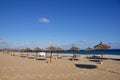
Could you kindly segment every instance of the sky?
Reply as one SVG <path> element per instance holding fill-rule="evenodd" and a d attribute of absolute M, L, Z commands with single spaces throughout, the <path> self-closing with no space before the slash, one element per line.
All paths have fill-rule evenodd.
<path fill-rule="evenodd" d="M 120 49 L 120 1 L 118 0 L 0 0 L 0 48 L 23 48 L 27 47 L 31 48 L 38 47 L 44 48 L 49 46 L 50 44 L 67 49 L 68 49 L 73 45 L 77 45 L 80 49 L 84 49 L 89 46 L 93 47 L 99 43 L 101 41 L 106 44 L 110 45 L 112 49 Z"/>

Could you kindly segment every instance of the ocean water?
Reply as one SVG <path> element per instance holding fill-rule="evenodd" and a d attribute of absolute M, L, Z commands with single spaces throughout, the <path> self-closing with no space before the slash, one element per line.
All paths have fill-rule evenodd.
<path fill-rule="evenodd" d="M 104 50 L 103 53 L 104 54 L 119 55 L 120 55 L 120 49 L 106 49 L 108 50 Z M 81 50 L 74 53 L 79 54 L 89 54 L 87 53 L 94 54 L 101 54 L 101 51 L 99 50 L 93 50 L 89 52 L 85 50 Z M 73 51 L 68 50 L 66 51 L 64 52 L 66 53 L 73 53 Z"/>
<path fill-rule="evenodd" d="M 52 53 L 60 53 L 71 54 L 75 53 L 76 54 L 90 54 L 88 53 L 93 54 L 101 54 L 101 51 L 99 50 L 93 50 L 89 52 L 85 50 L 74 51 L 68 50 L 64 50 L 66 51 L 52 51 Z M 106 49 L 108 50 L 104 50 L 103 53 L 104 54 L 116 55 L 120 55 L 120 49 Z M 36 51 L 39 52 L 47 52 L 45 51 Z M 50 53 L 50 51 L 46 51 L 49 53 Z M 35 52 L 34 50 L 33 52 Z"/>
<path fill-rule="evenodd" d="M 76 52 L 70 50 L 66 50 L 62 52 L 52 51 L 54 53 L 60 53 L 71 54 L 75 53 L 76 54 L 89 54 L 87 53 L 94 54 L 101 54 L 101 51 L 99 50 L 93 50 L 89 52 L 85 50 L 76 51 Z M 120 49 L 106 49 L 108 50 L 104 50 L 103 53 L 104 54 L 119 55 L 120 55 Z M 48 50 L 48 52 L 49 52 L 49 51 Z"/>

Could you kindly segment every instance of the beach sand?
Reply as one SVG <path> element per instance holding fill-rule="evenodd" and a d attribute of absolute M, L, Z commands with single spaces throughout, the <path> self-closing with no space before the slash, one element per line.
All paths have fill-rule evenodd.
<path fill-rule="evenodd" d="M 0 80 L 49 80 L 47 79 L 52 80 L 120 80 L 120 56 L 110 55 L 105 55 L 105 60 L 104 58 L 103 64 L 99 64 L 98 59 L 90 59 L 90 60 L 84 57 L 80 57 L 78 61 L 74 61 L 68 60 L 68 57 L 63 57 L 63 59 L 57 59 L 57 61 L 54 57 L 52 60 L 52 63 L 46 63 L 46 60 L 36 60 L 36 61 L 32 59 L 24 58 L 17 56 L 12 56 L 9 54 L 4 54 L 0 53 Z M 49 58 L 46 59 L 49 61 Z"/>

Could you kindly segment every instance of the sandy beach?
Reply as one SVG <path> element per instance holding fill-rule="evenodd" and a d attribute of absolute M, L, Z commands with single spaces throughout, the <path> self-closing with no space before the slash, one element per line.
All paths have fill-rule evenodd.
<path fill-rule="evenodd" d="M 98 59 L 89 59 L 85 58 L 85 55 L 84 55 L 81 57 L 78 58 L 80 59 L 76 61 L 72 61 L 67 58 L 69 57 L 64 57 L 61 59 L 57 59 L 57 60 L 53 57 L 51 65 L 50 63 L 47 63 L 45 62 L 49 60 L 49 58 L 46 58 L 46 60 L 42 59 L 40 60 L 36 60 L 25 58 L 24 58 L 17 56 L 12 56 L 9 54 L 2 54 L 2 51 L 0 54 L 0 80 L 120 80 L 120 56 L 114 55 L 104 55 L 104 59 L 103 64 L 99 64 Z"/>

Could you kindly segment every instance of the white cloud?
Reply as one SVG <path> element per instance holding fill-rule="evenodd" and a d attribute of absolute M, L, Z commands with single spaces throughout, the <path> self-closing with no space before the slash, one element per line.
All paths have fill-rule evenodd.
<path fill-rule="evenodd" d="M 3 48 L 7 48 L 8 47 L 8 43 L 2 39 L 0 39 L 0 49 Z"/>
<path fill-rule="evenodd" d="M 0 45 L 4 45 L 8 43 L 6 42 L 1 39 L 0 40 Z"/>
<path fill-rule="evenodd" d="M 50 22 L 48 18 L 42 17 L 44 18 L 40 18 L 39 21 L 41 23 L 49 23 Z"/>

